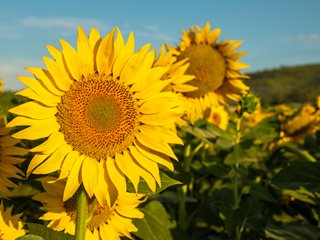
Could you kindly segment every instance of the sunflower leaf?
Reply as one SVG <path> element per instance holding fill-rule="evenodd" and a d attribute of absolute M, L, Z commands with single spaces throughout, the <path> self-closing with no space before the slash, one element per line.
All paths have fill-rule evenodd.
<path fill-rule="evenodd" d="M 161 187 L 157 186 L 157 188 L 155 192 L 152 192 L 152 191 L 148 186 L 146 182 L 143 178 L 141 178 L 138 187 L 138 193 L 147 194 L 151 195 L 152 194 L 158 193 L 174 185 L 177 185 L 182 184 L 181 182 L 168 176 L 166 173 L 160 172 Z M 128 178 L 127 181 L 127 191 L 133 193 L 135 193 L 136 192 L 132 183 Z"/>
<path fill-rule="evenodd" d="M 39 224 L 29 223 L 27 223 L 28 233 L 30 234 L 17 238 L 17 240 L 42 240 L 46 239 L 63 240 L 73 240 L 75 239 L 74 236 L 60 232 L 55 231 L 44 226 Z"/>
<path fill-rule="evenodd" d="M 144 219 L 134 219 L 134 224 L 139 230 L 135 235 L 144 240 L 162 240 L 164 239 L 169 240 L 173 239 L 170 228 L 172 227 L 169 217 L 165 209 L 161 203 L 157 201 L 151 201 L 144 207 L 140 210 L 144 213 Z"/>

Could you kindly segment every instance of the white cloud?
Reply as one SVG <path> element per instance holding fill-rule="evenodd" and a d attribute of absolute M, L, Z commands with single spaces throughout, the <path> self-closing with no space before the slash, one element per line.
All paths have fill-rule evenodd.
<path fill-rule="evenodd" d="M 291 36 L 283 38 L 283 41 L 286 43 L 301 44 L 305 46 L 310 46 L 315 47 L 313 46 L 320 47 L 320 33 L 311 33 L 309 34 L 300 34 L 295 36 Z"/>
<path fill-rule="evenodd" d="M 79 25 L 86 29 L 88 28 L 95 27 L 99 29 L 104 29 L 109 28 L 109 25 L 102 21 L 98 19 L 86 18 L 71 18 L 67 17 L 55 18 L 43 18 L 34 16 L 30 16 L 20 20 L 20 24 L 25 27 L 35 27 L 47 29 L 54 29 L 71 30 L 75 29 Z"/>
<path fill-rule="evenodd" d="M 4 61 L 2 59 L 0 62 L 0 78 L 4 80 L 4 88 L 7 90 L 14 90 L 16 91 L 22 89 L 24 85 L 17 79 L 17 76 L 21 75 L 26 76 L 30 76 L 32 75 L 23 69 L 28 66 L 41 66 L 43 62 L 32 59 L 20 58 L 14 58 L 12 59 L 8 59 Z"/>
<path fill-rule="evenodd" d="M 135 35 L 139 36 L 140 37 L 148 39 L 148 41 L 153 40 L 160 42 L 172 43 L 177 40 L 176 39 L 167 34 L 162 33 L 158 26 L 152 25 L 146 25 L 142 31 L 140 30 L 134 31 Z"/>

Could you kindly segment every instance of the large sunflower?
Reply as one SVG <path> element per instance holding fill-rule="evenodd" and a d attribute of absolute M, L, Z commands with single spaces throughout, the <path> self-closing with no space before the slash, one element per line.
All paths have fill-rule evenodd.
<path fill-rule="evenodd" d="M 90 201 L 88 208 L 90 209 L 94 207 L 92 217 L 90 221 L 87 225 L 86 234 L 86 239 L 89 240 L 120 239 L 120 236 L 124 236 L 128 238 L 132 239 L 130 232 L 136 232 L 138 229 L 133 224 L 131 218 L 143 218 L 144 215 L 137 208 L 140 203 L 144 201 L 144 195 L 131 193 L 121 193 L 118 196 L 113 207 L 109 207 L 106 205 L 103 207 L 98 203 Z M 65 181 L 52 178 L 46 178 L 41 181 L 45 191 L 45 192 L 35 195 L 33 198 L 43 203 L 47 211 L 41 218 L 41 219 L 49 221 L 48 227 L 58 231 L 63 231 L 73 235 L 75 234 L 76 212 L 76 198 L 73 197 L 64 202 L 62 200 L 63 190 L 65 186 Z"/>
<path fill-rule="evenodd" d="M 239 52 L 235 53 L 235 51 L 242 43 L 242 41 L 234 40 L 217 41 L 220 34 L 220 29 L 210 30 L 210 23 L 207 23 L 202 30 L 199 26 L 192 26 L 188 33 L 184 30 L 182 32 L 182 40 L 177 47 L 168 46 L 169 50 L 173 52 L 177 58 L 177 61 L 182 61 L 188 58 L 189 65 L 185 73 L 189 75 L 193 75 L 196 77 L 189 83 L 198 89 L 190 92 L 182 92 L 186 100 L 189 104 L 187 106 L 187 115 L 192 117 L 191 121 L 198 118 L 202 118 L 207 109 L 217 105 L 217 102 L 226 103 L 228 98 L 237 102 L 240 98 L 241 94 L 245 93 L 250 88 L 243 83 L 242 79 L 249 78 L 247 75 L 240 73 L 240 70 L 249 67 L 248 65 L 238 61 L 238 59 L 246 54 L 246 52 Z"/>
<path fill-rule="evenodd" d="M 164 67 L 153 67 L 155 52 L 149 50 L 150 44 L 143 46 L 138 52 L 134 53 L 134 38 L 132 33 L 125 44 L 119 29 L 114 29 L 102 39 L 97 29 L 92 29 L 88 39 L 81 27 L 78 28 L 77 50 L 61 39 L 62 51 L 48 45 L 48 49 L 54 59 L 43 57 L 47 69 L 35 68 L 27 68 L 36 78 L 18 77 L 28 88 L 18 93 L 33 100 L 10 110 L 14 114 L 21 115 L 10 121 L 9 126 L 31 126 L 13 135 L 15 138 L 32 140 L 36 139 L 47 138 L 42 144 L 32 149 L 36 154 L 29 165 L 27 173 L 46 174 L 60 170 L 60 178 L 68 178 L 62 199 L 65 201 L 72 197 L 82 182 L 89 197 L 96 196 L 100 204 L 104 205 L 106 200 L 111 207 L 118 194 L 126 191 L 126 176 L 137 189 L 140 177 L 144 178 L 151 189 L 156 190 L 156 182 L 160 185 L 158 162 L 173 171 L 173 165 L 170 158 L 177 159 L 169 144 L 182 144 L 181 140 L 168 126 L 174 123 L 184 112 L 184 103 L 176 94 L 162 90 L 168 85 L 167 81 L 160 80 L 168 69 Z"/>
<path fill-rule="evenodd" d="M 26 232 L 23 228 L 23 224 L 20 219 L 19 219 L 22 214 L 11 215 L 12 209 L 12 207 L 8 208 L 5 210 L 2 201 L 0 204 L 0 239 L 3 240 L 10 240 L 15 239 L 26 234 Z"/>
<path fill-rule="evenodd" d="M 9 129 L 5 127 L 4 118 L 0 116 L 0 195 L 5 196 L 9 194 L 9 188 L 14 188 L 18 186 L 16 184 L 9 180 L 9 178 L 16 178 L 21 179 L 24 174 L 21 170 L 14 165 L 24 162 L 24 159 L 20 157 L 28 153 L 29 151 L 25 149 L 14 145 L 19 144 L 19 140 L 12 138 L 9 134 Z"/>

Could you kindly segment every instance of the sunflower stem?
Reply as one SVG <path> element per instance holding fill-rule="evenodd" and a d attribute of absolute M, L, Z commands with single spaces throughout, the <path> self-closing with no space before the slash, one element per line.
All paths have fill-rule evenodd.
<path fill-rule="evenodd" d="M 76 218 L 76 224 L 75 239 L 78 240 L 85 240 L 86 226 L 87 215 L 88 201 L 88 197 L 86 192 L 83 186 L 81 185 L 78 190 L 77 195 L 77 199 Z"/>
<path fill-rule="evenodd" d="M 94 198 L 91 205 L 90 209 L 87 216 L 86 223 L 87 224 L 92 220 L 93 214 L 96 206 L 97 200 L 98 199 Z"/>
<path fill-rule="evenodd" d="M 238 174 L 239 162 L 239 158 L 240 157 L 236 156 L 234 168 L 235 168 L 234 183 L 234 208 L 235 210 L 239 208 L 240 204 L 239 187 L 239 178 Z M 237 145 L 240 143 L 241 137 L 241 127 L 242 115 L 238 116 L 236 124 L 235 141 L 235 145 Z M 237 226 L 235 230 L 236 232 L 236 240 L 240 240 L 241 238 L 241 230 L 239 226 Z"/>

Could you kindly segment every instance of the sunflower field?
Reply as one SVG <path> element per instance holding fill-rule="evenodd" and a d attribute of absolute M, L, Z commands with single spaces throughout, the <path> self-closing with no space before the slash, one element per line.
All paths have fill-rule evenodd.
<path fill-rule="evenodd" d="M 125 40 L 117 26 L 103 37 L 95 27 L 87 34 L 79 25 L 77 40 L 72 44 L 61 39 L 60 46 L 47 45 L 49 56 L 43 58 L 44 68 L 29 65 L 26 69 L 32 76 L 18 76 L 25 88 L 15 94 L 5 91 L 6 79 L 0 81 L 0 212 L 0 240 L 105 240 L 128 239 L 155 240 L 256 240 L 265 239 L 288 240 L 320 240 L 320 97 L 304 104 L 287 104 L 265 105 L 249 87 L 250 76 L 242 72 L 250 66 L 240 60 L 247 52 L 236 51 L 243 42 L 238 40 L 220 40 L 221 31 L 208 23 L 202 27 L 196 25 L 182 31 L 181 39 L 175 47 L 164 43 L 157 53 L 148 43 L 136 50 L 133 32 Z"/>

